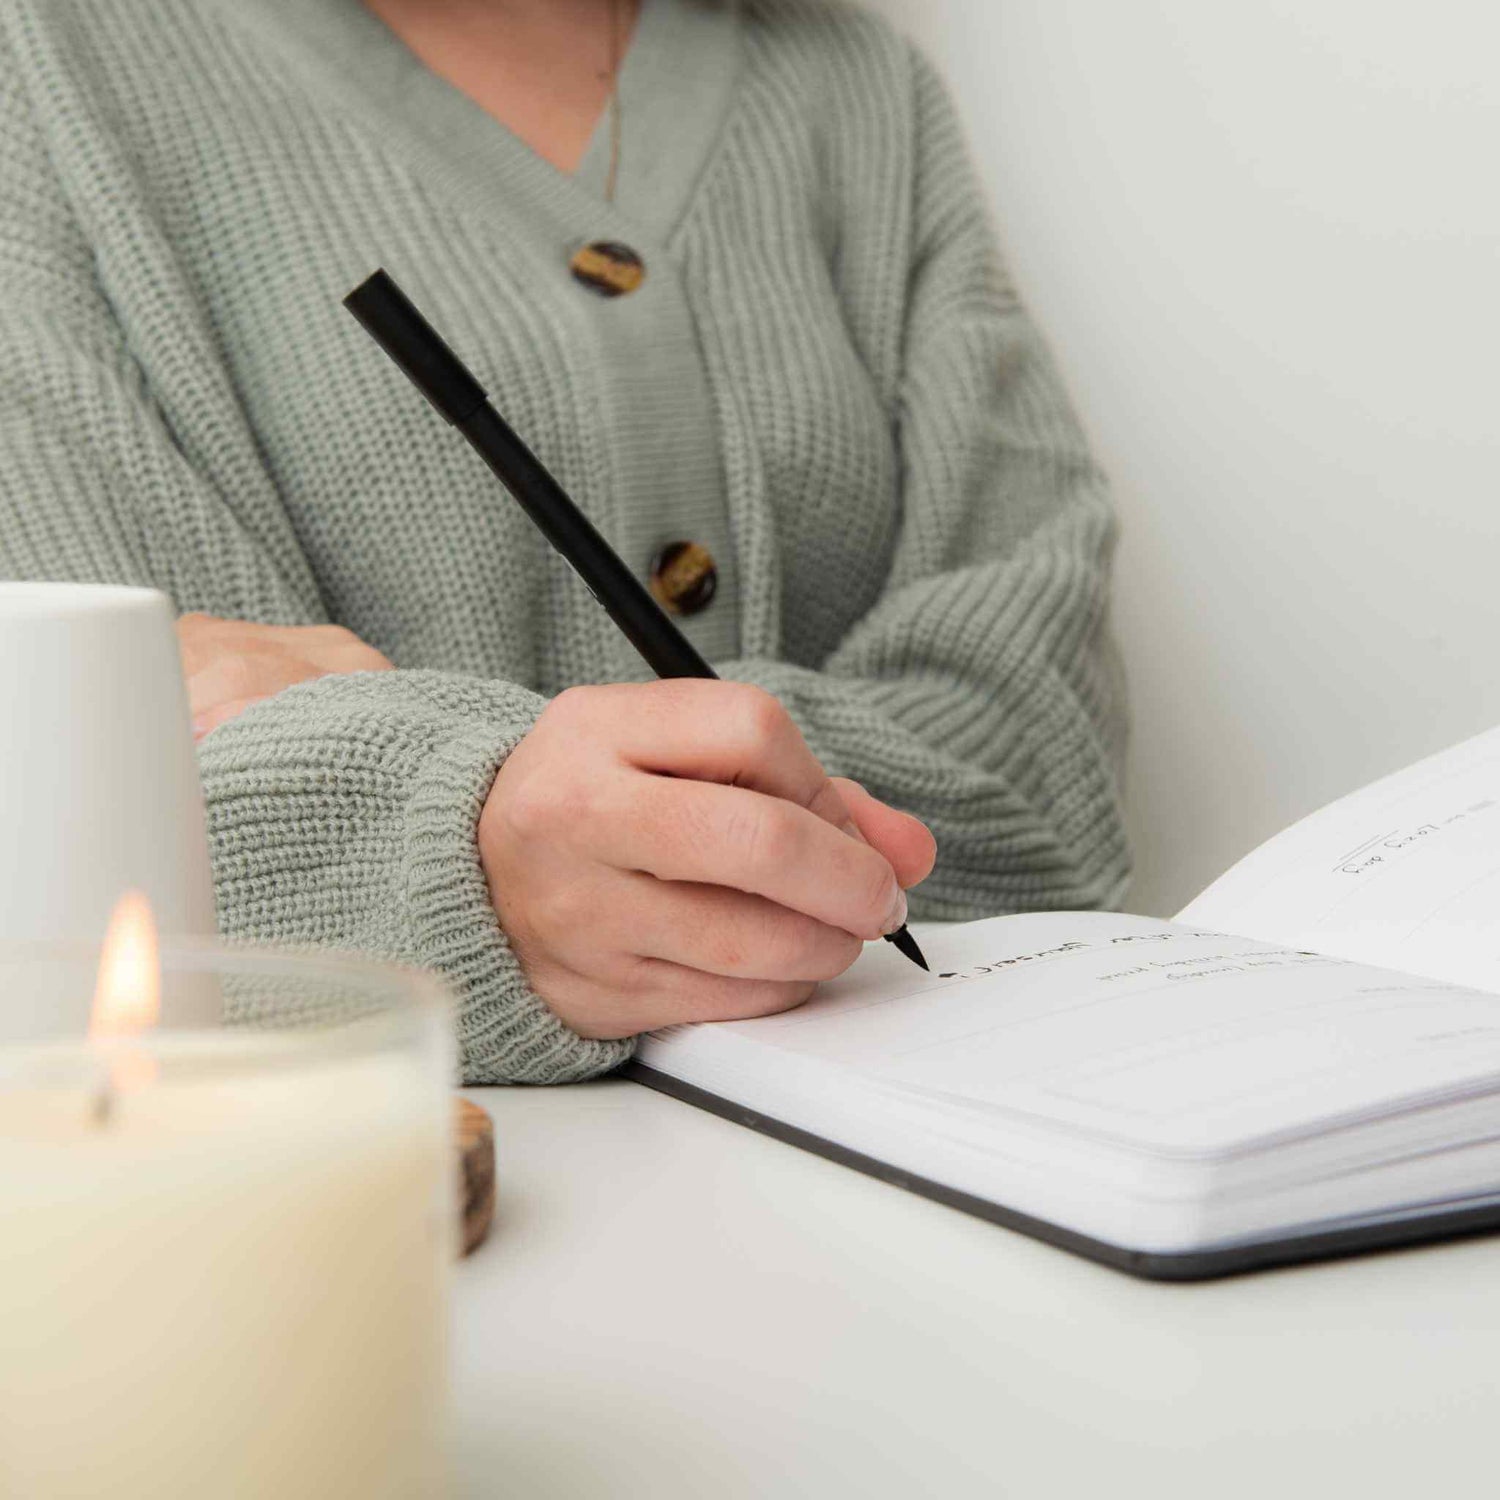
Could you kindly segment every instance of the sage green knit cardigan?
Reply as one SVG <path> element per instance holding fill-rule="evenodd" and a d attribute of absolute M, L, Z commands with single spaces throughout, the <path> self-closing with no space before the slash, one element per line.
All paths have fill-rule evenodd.
<path fill-rule="evenodd" d="M 597 606 L 483 467 L 340 308 L 342 294 L 383 263 L 450 337 L 508 416 L 635 568 L 671 539 L 701 541 L 719 561 L 719 594 L 685 629 L 724 676 L 761 684 L 783 700 L 825 766 L 928 820 L 941 850 L 912 914 L 946 918 L 1113 901 L 1127 870 L 1117 802 L 1122 716 L 1104 621 L 1112 524 L 1104 486 L 1044 348 L 1000 266 L 952 110 L 929 68 L 886 26 L 830 0 L 647 0 L 621 79 L 623 147 L 615 202 L 603 198 L 608 131 L 601 127 L 578 174 L 561 175 L 416 59 L 354 0 L 10 0 L 0 10 L 0 576 L 152 584 L 185 609 L 275 623 L 341 622 L 395 661 L 397 672 L 326 677 L 280 693 L 205 738 L 201 752 L 221 928 L 235 936 L 374 951 L 441 970 L 458 992 L 464 1073 L 472 1081 L 581 1079 L 620 1062 L 631 1043 L 581 1040 L 530 990 L 488 902 L 475 845 L 476 818 L 499 763 L 561 686 L 649 676 Z M 627 243 L 647 265 L 640 290 L 608 301 L 569 276 L 570 254 L 595 239 Z"/>

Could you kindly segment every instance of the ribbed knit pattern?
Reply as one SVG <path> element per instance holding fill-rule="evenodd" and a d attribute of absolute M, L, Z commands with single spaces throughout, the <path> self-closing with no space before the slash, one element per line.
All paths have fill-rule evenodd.
<path fill-rule="evenodd" d="M 625 155 L 616 205 L 597 197 L 597 150 L 574 180 L 555 172 L 415 62 L 354 0 L 10 0 L 0 11 L 0 576 L 151 583 L 187 609 L 276 623 L 342 622 L 393 659 L 397 672 L 325 678 L 286 691 L 212 733 L 201 747 L 221 925 L 231 935 L 368 950 L 437 968 L 457 989 L 467 1078 L 559 1082 L 607 1070 L 631 1045 L 580 1040 L 530 991 L 489 905 L 474 838 L 478 813 L 502 759 L 561 686 L 649 674 L 476 458 L 382 358 L 338 303 L 376 264 L 385 264 L 475 367 L 507 415 L 634 565 L 677 536 L 708 542 L 728 583 L 688 631 L 724 676 L 760 683 L 783 699 L 824 764 L 931 823 L 941 852 L 912 914 L 953 918 L 1113 901 L 1127 872 L 1116 794 L 1123 719 L 1104 621 L 1112 525 L 1105 491 L 1047 354 L 1000 266 L 952 111 L 928 67 L 882 24 L 821 0 L 649 0 L 624 76 Z M 647 260 L 642 291 L 608 303 L 567 276 L 570 248 L 597 237 L 625 239 Z"/>

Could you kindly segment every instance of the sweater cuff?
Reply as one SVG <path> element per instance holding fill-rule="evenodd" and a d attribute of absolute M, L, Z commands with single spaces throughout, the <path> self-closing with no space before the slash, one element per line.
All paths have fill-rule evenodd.
<path fill-rule="evenodd" d="M 442 973 L 458 997 L 458 1039 L 465 1082 L 558 1084 L 590 1078 L 622 1064 L 634 1051 L 634 1041 L 583 1039 L 564 1024 L 530 986 L 493 910 L 478 851 L 477 830 L 481 810 L 500 765 L 522 736 L 513 729 L 497 740 L 494 729 L 475 726 L 435 747 L 419 776 L 407 807 L 403 880 L 414 945 L 413 961 Z"/>

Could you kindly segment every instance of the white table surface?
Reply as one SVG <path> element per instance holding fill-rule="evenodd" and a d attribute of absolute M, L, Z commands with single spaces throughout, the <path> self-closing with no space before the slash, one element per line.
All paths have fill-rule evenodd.
<path fill-rule="evenodd" d="M 1500 1487 L 1495 1432 L 1500 1420 L 1500 1239 L 1476 1240 L 1197 1285 L 1145 1284 L 918 1198 L 621 1080 L 562 1089 L 470 1091 L 496 1118 L 500 1205 L 493 1238 L 458 1270 L 456 1296 L 457 1493 L 466 1497 L 790 1497 L 972 1496 L 1343 1497 L 1494 1495 Z"/>

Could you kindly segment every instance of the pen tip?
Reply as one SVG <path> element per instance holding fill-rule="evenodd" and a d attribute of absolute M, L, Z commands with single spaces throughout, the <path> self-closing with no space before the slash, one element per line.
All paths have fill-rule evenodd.
<path fill-rule="evenodd" d="M 925 970 L 930 971 L 929 966 L 918 945 L 905 925 L 893 932 L 885 935 L 886 940 L 896 946 L 898 950 L 912 962 Z"/>

